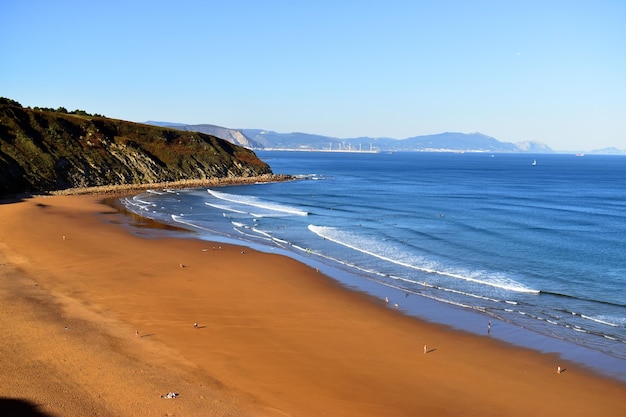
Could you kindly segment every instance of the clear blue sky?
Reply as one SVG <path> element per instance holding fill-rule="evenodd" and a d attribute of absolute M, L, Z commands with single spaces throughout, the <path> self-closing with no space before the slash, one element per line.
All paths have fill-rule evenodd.
<path fill-rule="evenodd" d="M 283 132 L 297 131 L 345 138 L 360 136 L 403 138 L 446 131 L 483 133 L 508 142 L 531 140 L 545 143 L 557 150 L 589 150 L 612 146 L 626 150 L 626 0 L 422 1 L 261 0 L 97 1 L 0 0 L 0 96 L 11 98 L 26 106 L 63 107 L 139 122 L 154 120 L 194 124 L 207 123 L 233 128 L 259 128 Z"/>

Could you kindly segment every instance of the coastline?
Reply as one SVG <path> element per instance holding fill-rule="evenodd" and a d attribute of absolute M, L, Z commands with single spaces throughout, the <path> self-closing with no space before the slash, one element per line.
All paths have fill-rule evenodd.
<path fill-rule="evenodd" d="M 101 203 L 102 194 L 24 198 L 18 202 L 0 204 L 0 310 L 12 318 L 7 324 L 10 344 L 3 349 L 0 371 L 0 411 L 8 399 L 31 401 L 48 415 L 65 415 L 72 406 L 78 415 L 99 409 L 103 415 L 247 415 L 340 416 L 433 415 L 618 415 L 626 413 L 626 384 L 599 375 L 556 357 L 402 315 L 376 298 L 349 290 L 314 269 L 289 258 L 230 244 L 215 245 L 195 239 L 137 237 L 119 225 L 123 215 Z M 163 399 L 158 395 L 179 390 L 180 398 Z M 558 365 L 566 372 L 555 373 Z"/>
<path fill-rule="evenodd" d="M 232 177 L 182 180 L 166 182 L 153 183 L 133 184 L 111 185 L 88 187 L 71 188 L 62 190 L 51 191 L 49 195 L 56 195 L 61 196 L 66 195 L 128 195 L 140 191 L 144 191 L 152 189 L 175 189 L 188 188 L 211 187 L 230 185 L 240 185 L 256 183 L 287 181 L 294 179 L 290 176 L 281 174 L 264 174 L 264 175 L 249 177 Z"/>

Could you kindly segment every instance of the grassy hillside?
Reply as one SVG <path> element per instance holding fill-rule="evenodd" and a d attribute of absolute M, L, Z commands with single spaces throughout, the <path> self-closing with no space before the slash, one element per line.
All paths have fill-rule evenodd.
<path fill-rule="evenodd" d="M 172 181 L 234 177 L 250 177 L 271 173 L 269 166 L 263 162 L 251 151 L 209 135 L 140 124 L 91 115 L 78 111 L 73 114 L 61 110 L 23 108 L 18 103 L 8 99 L 0 99 L 0 194 L 40 191 L 60 190 L 65 188 L 154 183 Z"/>

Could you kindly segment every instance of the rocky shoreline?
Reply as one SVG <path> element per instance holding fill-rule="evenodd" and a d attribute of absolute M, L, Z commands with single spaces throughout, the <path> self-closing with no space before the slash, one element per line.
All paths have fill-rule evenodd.
<path fill-rule="evenodd" d="M 247 184 L 289 181 L 295 178 L 291 176 L 282 174 L 264 174 L 264 175 L 248 177 L 233 177 L 202 179 L 195 179 L 165 182 L 137 184 L 113 185 L 90 187 L 79 187 L 66 189 L 62 190 L 52 191 L 48 194 L 57 196 L 70 195 L 106 195 L 125 194 L 152 189 L 180 189 L 206 187 L 214 187 L 230 185 L 243 185 Z"/>

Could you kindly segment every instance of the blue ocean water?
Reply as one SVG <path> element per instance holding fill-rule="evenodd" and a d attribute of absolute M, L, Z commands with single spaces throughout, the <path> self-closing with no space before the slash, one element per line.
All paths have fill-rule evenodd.
<path fill-rule="evenodd" d="M 499 323 L 606 355 L 626 370 L 626 185 L 626 156 L 597 156 L 460 153 L 344 153 L 260 151 L 257 156 L 269 163 L 275 173 L 298 175 L 298 181 L 190 190 L 153 190 L 123 201 L 127 209 L 146 217 L 196 230 L 207 240 L 224 239 L 280 251 L 353 277 L 350 286 L 368 288 L 381 295 L 390 289 L 401 306 L 432 300 L 455 309 L 471 312 L 495 323 Z"/>

